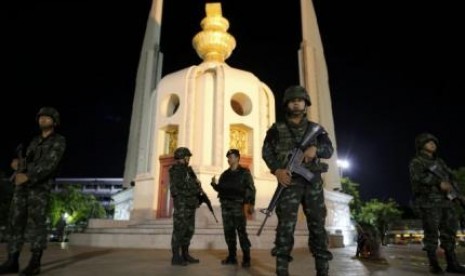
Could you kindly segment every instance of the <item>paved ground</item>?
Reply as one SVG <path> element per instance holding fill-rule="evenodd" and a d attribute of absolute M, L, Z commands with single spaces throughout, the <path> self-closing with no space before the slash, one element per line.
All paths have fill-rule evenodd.
<path fill-rule="evenodd" d="M 220 275 L 229 276 L 250 275 L 259 276 L 274 275 L 275 263 L 268 250 L 252 250 L 252 266 L 247 269 L 237 266 L 224 266 L 220 264 L 220 260 L 225 257 L 226 252 L 221 250 L 194 250 L 190 253 L 201 260 L 200 264 L 194 264 L 184 267 L 170 266 L 171 256 L 169 250 L 99 248 L 81 247 L 72 246 L 62 249 L 59 243 L 51 243 L 44 254 L 42 271 L 41 275 L 80 276 L 97 275 L 101 276 L 128 275 L 132 276 L 155 275 L 178 275 L 201 276 Z M 418 246 L 390 246 L 382 248 L 386 262 L 362 261 L 353 257 L 356 248 L 352 247 L 333 249 L 334 259 L 330 265 L 330 275 L 334 276 L 389 275 L 402 276 L 427 275 L 427 264 L 423 253 Z M 315 275 L 314 268 L 314 263 L 307 250 L 300 249 L 293 252 L 294 261 L 290 265 L 290 275 Z M 30 255 L 26 246 L 20 260 L 22 268 L 26 265 Z M 0 261 L 5 260 L 5 244 L 0 244 Z M 461 248 L 458 255 L 460 261 L 465 262 L 465 253 Z M 441 256 L 441 263 L 444 263 Z"/>

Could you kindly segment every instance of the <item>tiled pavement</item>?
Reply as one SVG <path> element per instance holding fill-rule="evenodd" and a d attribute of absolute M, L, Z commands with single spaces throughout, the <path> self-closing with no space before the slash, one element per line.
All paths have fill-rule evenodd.
<path fill-rule="evenodd" d="M 199 264 L 194 264 L 183 267 L 170 265 L 171 254 L 169 250 L 161 249 L 121 249 L 72 246 L 62 249 L 60 243 L 51 243 L 44 253 L 42 271 L 41 275 L 53 275 L 80 276 L 97 275 L 101 276 L 126 275 L 134 276 L 151 275 L 180 275 L 199 276 L 222 275 L 226 276 L 233 275 L 274 275 L 275 259 L 271 257 L 268 250 L 252 250 L 252 266 L 247 269 L 237 266 L 224 266 L 220 264 L 220 260 L 225 257 L 226 252 L 222 250 L 192 250 L 191 254 L 201 260 Z M 330 264 L 330 275 L 338 276 L 367 275 L 391 275 L 400 276 L 427 275 L 427 269 L 426 258 L 418 245 L 413 246 L 391 246 L 383 247 L 382 253 L 385 258 L 386 262 L 362 261 L 353 257 L 355 251 L 354 247 L 331 249 L 334 255 L 334 259 Z M 293 253 L 294 260 L 290 265 L 290 275 L 315 275 L 313 258 L 309 255 L 308 250 L 296 249 Z M 23 267 L 28 263 L 29 253 L 26 246 L 20 259 L 21 264 Z M 1 243 L 0 262 L 5 259 L 5 245 Z M 463 262 L 465 254 L 459 250 L 459 259 Z M 239 250 L 239 260 L 241 255 Z"/>

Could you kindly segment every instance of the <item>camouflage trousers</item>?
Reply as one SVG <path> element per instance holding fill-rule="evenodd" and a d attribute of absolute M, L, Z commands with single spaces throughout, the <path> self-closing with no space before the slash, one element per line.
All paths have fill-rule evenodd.
<path fill-rule="evenodd" d="M 322 180 L 311 184 L 302 179 L 292 179 L 292 185 L 284 189 L 276 207 L 276 212 L 278 219 L 278 225 L 276 230 L 275 247 L 272 251 L 272 255 L 277 257 L 277 265 L 276 269 L 278 274 L 286 275 L 288 262 L 292 260 L 291 254 L 294 244 L 294 232 L 297 220 L 299 205 L 302 204 L 303 210 L 306 217 L 308 232 L 309 230 L 308 244 L 309 248 L 317 262 L 323 266 L 327 266 L 327 262 L 333 258 L 332 254 L 328 249 L 328 238 L 325 226 L 325 220 L 327 212 L 326 206 L 324 201 L 323 186 Z"/>
<path fill-rule="evenodd" d="M 195 230 L 195 221 L 196 207 L 191 205 L 189 200 L 181 197 L 174 198 L 173 226 L 172 238 L 171 242 L 172 248 L 183 246 L 189 246 Z"/>
<path fill-rule="evenodd" d="M 50 191 L 46 189 L 37 189 L 31 188 L 26 184 L 17 186 L 16 185 L 11 204 L 8 225 L 9 238 L 7 247 L 8 253 L 20 252 L 26 239 L 31 243 L 31 251 L 44 250 L 47 246 L 48 235 L 47 226 L 47 214 L 50 198 Z"/>
<path fill-rule="evenodd" d="M 436 251 L 438 244 L 438 239 L 442 248 L 446 251 L 450 251 L 455 250 L 456 234 L 458 227 L 458 220 L 456 216 L 456 211 L 451 205 L 446 207 L 421 207 L 419 211 L 421 215 L 424 233 L 423 243 L 424 245 L 423 249 L 426 251 Z"/>
<path fill-rule="evenodd" d="M 226 200 L 221 200 L 221 204 L 222 216 L 224 232 L 225 239 L 228 249 L 235 251 L 237 243 L 236 232 L 240 242 L 241 249 L 245 250 L 250 249 L 251 243 L 248 237 L 246 230 L 246 217 L 244 213 L 244 206 L 242 201 Z"/>

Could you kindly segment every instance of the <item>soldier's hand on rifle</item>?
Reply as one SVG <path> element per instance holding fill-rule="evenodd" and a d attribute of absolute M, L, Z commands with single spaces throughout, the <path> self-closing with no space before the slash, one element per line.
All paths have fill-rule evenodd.
<path fill-rule="evenodd" d="M 316 146 L 312 145 L 305 150 L 304 155 L 304 162 L 307 163 L 311 162 L 312 161 L 316 158 L 317 148 Z"/>
<path fill-rule="evenodd" d="M 292 176 L 290 171 L 286 169 L 278 169 L 275 171 L 275 175 L 279 183 L 285 187 L 289 186 L 291 183 L 291 178 Z"/>
<path fill-rule="evenodd" d="M 15 185 L 21 185 L 25 183 L 29 180 L 27 175 L 23 173 L 17 173 L 15 177 Z"/>
<path fill-rule="evenodd" d="M 10 165 L 12 169 L 16 171 L 17 169 L 18 171 L 19 164 L 19 160 L 20 159 L 17 158 L 13 159 Z"/>
<path fill-rule="evenodd" d="M 440 184 L 440 189 L 445 192 L 449 192 L 448 193 L 452 191 L 452 186 L 449 182 L 445 181 L 442 181 Z"/>

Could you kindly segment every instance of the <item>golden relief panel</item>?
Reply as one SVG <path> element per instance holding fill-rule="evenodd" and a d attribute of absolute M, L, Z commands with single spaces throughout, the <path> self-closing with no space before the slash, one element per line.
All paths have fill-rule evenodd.
<path fill-rule="evenodd" d="M 166 144 L 167 146 L 165 147 L 166 151 L 166 154 L 173 154 L 175 150 L 177 147 L 178 129 L 176 128 L 173 128 L 166 130 Z"/>
<path fill-rule="evenodd" d="M 230 148 L 234 148 L 239 150 L 240 152 L 244 154 L 248 154 L 248 134 L 247 130 L 235 127 L 230 129 Z"/>

